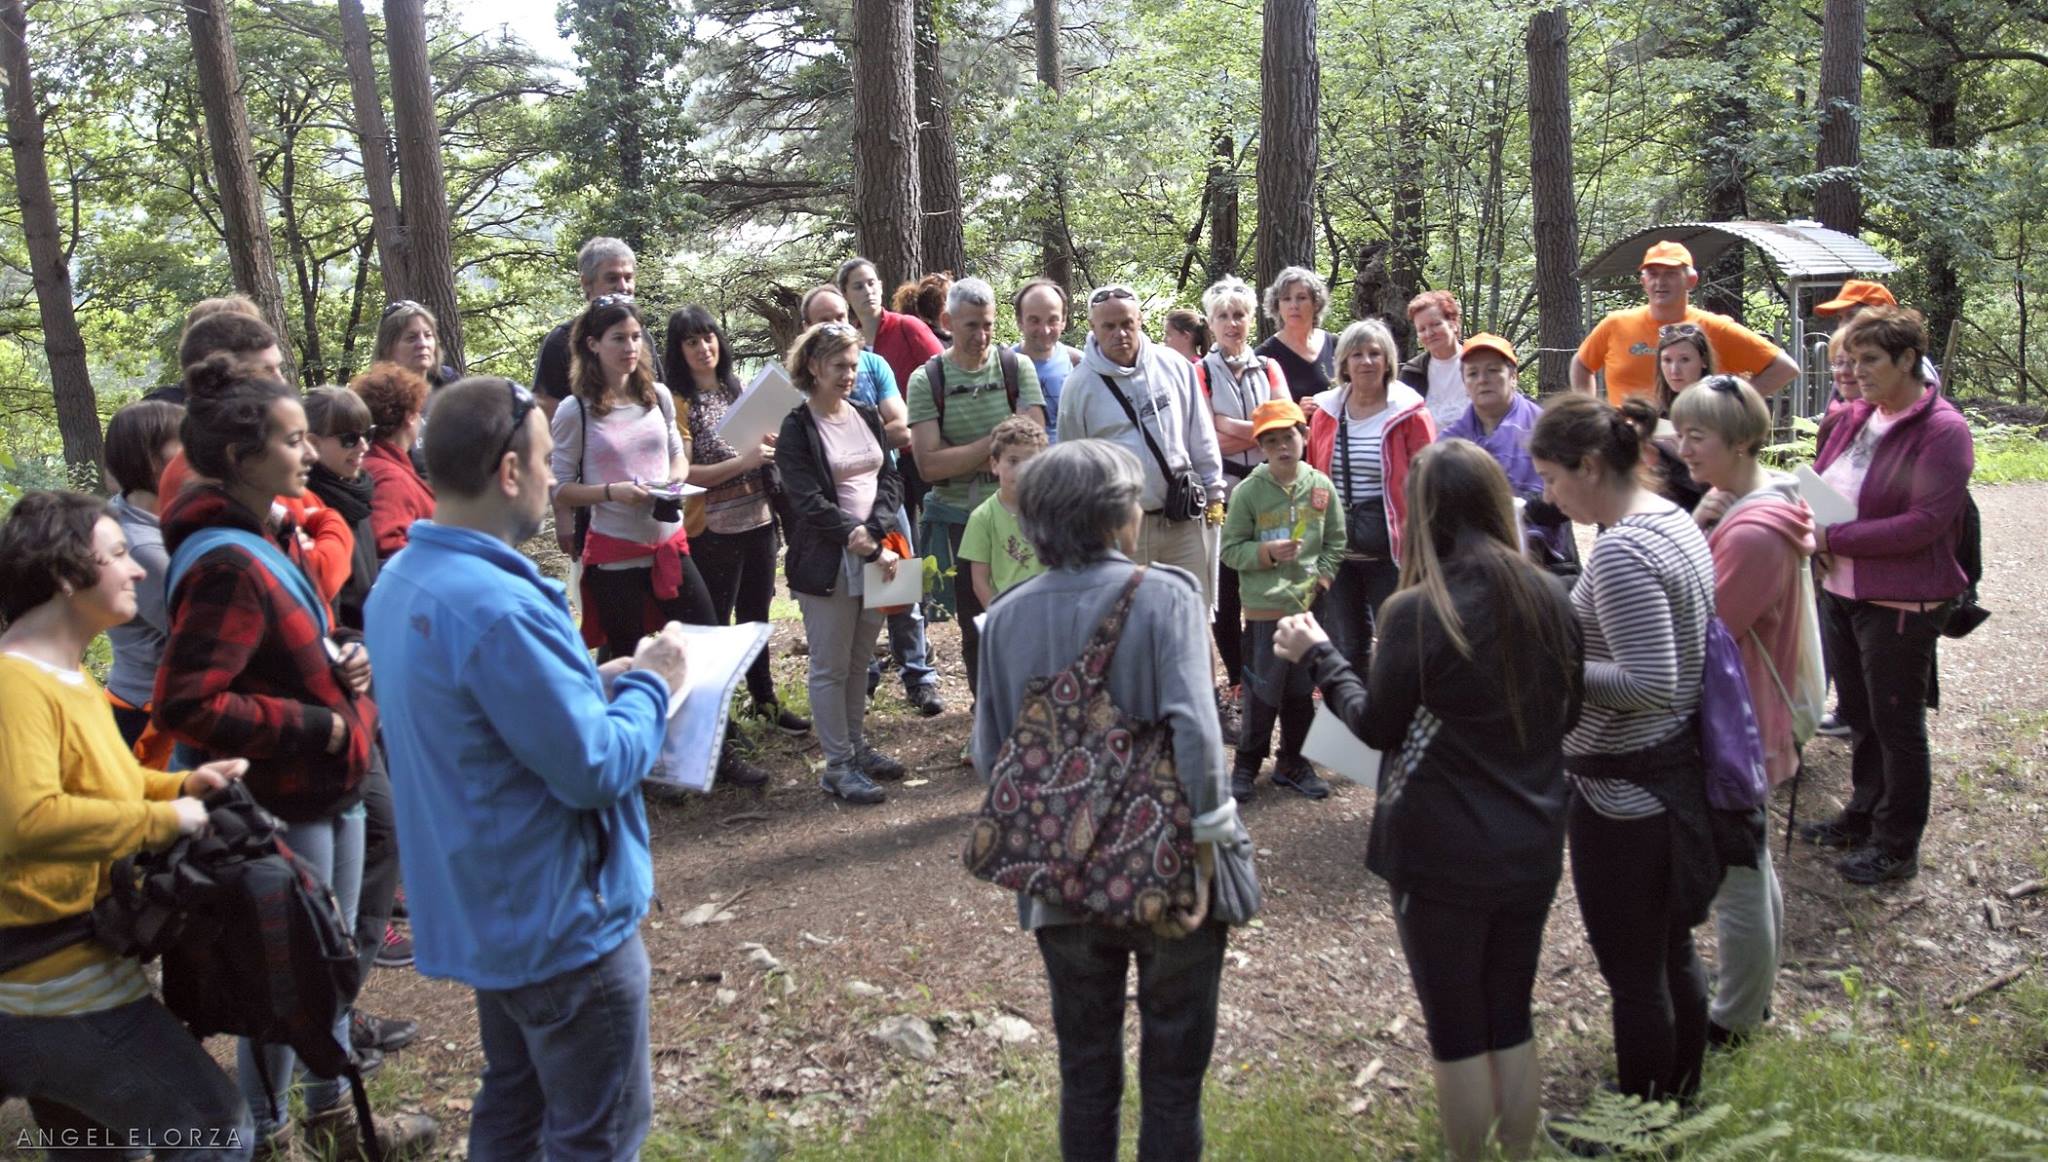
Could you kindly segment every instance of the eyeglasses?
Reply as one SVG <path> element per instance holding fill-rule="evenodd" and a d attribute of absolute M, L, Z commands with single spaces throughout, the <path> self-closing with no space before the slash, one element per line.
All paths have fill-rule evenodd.
<path fill-rule="evenodd" d="M 334 434 L 331 438 L 335 439 L 340 446 L 345 449 L 352 449 L 362 444 L 369 438 L 368 433 L 359 431 L 352 431 Z"/>
<path fill-rule="evenodd" d="M 1097 289 L 1091 293 L 1088 299 L 1088 305 L 1092 307 L 1108 301 L 1121 299 L 1126 300 L 1135 300 L 1137 296 L 1130 288 L 1118 285 L 1109 285 Z"/>
<path fill-rule="evenodd" d="M 409 310 L 420 311 L 427 311 L 423 305 L 415 301 L 407 299 L 391 301 L 383 309 L 380 319 L 387 319 L 400 312 Z"/>
<path fill-rule="evenodd" d="M 490 462 L 494 471 L 497 465 L 501 464 L 505 455 L 511 451 L 514 443 L 523 429 L 528 416 L 537 406 L 537 400 L 526 388 L 507 378 L 505 383 L 511 402 L 511 427 L 503 442 Z"/>

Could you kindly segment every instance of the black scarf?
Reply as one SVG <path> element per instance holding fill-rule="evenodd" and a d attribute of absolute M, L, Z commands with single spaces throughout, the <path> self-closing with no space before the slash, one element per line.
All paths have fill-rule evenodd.
<path fill-rule="evenodd" d="M 353 480 L 345 480 L 322 464 L 315 462 L 307 485 L 327 505 L 340 513 L 352 528 L 370 516 L 375 479 L 365 471 Z"/>

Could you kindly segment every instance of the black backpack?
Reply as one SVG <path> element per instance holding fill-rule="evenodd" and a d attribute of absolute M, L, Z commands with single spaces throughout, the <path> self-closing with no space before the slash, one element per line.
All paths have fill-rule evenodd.
<path fill-rule="evenodd" d="M 256 803 L 242 783 L 232 782 L 205 799 L 211 826 L 204 836 L 182 838 L 165 851 L 128 856 L 113 866 L 113 892 L 94 909 L 94 937 L 120 953 L 146 960 L 162 956 L 164 1004 L 199 1038 L 223 1033 L 291 1047 L 311 1072 L 323 1078 L 346 1077 L 351 1086 L 363 1150 L 380 1162 L 372 1115 L 360 1072 L 332 1030 L 352 1004 L 362 982 L 357 947 L 335 899 L 310 866 L 284 843 L 277 820 Z"/>

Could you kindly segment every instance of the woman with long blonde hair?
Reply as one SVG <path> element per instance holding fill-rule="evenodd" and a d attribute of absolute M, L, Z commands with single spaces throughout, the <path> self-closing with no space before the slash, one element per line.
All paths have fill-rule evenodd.
<path fill-rule="evenodd" d="M 1522 555 L 1511 487 L 1492 455 L 1466 440 L 1447 440 L 1419 452 L 1408 477 L 1400 588 L 1384 605 L 1368 680 L 1361 680 L 1309 614 L 1286 618 L 1277 630 L 1275 652 L 1307 663 L 1328 707 L 1362 740 L 1385 754 L 1366 862 L 1392 890 L 1396 925 L 1427 1024 L 1447 1153 L 1456 1160 L 1482 1157 L 1490 1133 L 1510 1158 L 1527 1156 L 1534 1140 L 1541 1083 L 1532 1038 L 1530 1003 L 1545 922 L 1561 875 L 1566 805 L 1563 738 L 1578 716 L 1582 691 L 1581 632 L 1562 585 Z"/>

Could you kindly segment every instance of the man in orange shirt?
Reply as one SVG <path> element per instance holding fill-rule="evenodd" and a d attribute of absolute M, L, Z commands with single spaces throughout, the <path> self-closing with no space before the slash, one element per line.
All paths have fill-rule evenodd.
<path fill-rule="evenodd" d="M 1689 249 L 1675 242 L 1658 242 L 1648 249 L 1638 271 L 1648 301 L 1646 306 L 1611 313 L 1594 328 L 1578 349 L 1569 372 L 1572 389 L 1592 394 L 1597 373 L 1604 376 L 1607 400 L 1616 405 L 1629 396 L 1654 396 L 1659 332 L 1664 325 L 1682 322 L 1693 323 L 1706 333 L 1719 371 L 1746 377 L 1758 391 L 1768 396 L 1796 378 L 1797 365 L 1771 341 L 1726 316 L 1691 307 L 1688 295 L 1699 279 Z"/>

